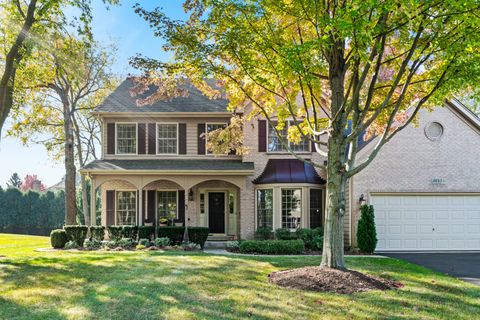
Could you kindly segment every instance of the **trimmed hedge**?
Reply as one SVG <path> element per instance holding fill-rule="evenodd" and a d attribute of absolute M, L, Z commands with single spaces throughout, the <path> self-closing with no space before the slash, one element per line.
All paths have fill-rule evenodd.
<path fill-rule="evenodd" d="M 68 240 L 75 242 L 79 247 L 83 246 L 83 244 L 87 235 L 88 229 L 88 227 L 83 225 L 66 225 L 64 227 Z"/>
<path fill-rule="evenodd" d="M 321 228 L 310 229 L 306 228 L 298 228 L 295 233 L 297 238 L 303 240 L 306 248 L 309 249 L 318 250 L 322 250 L 323 242 L 323 229 Z M 321 242 L 322 246 L 318 247 Z"/>
<path fill-rule="evenodd" d="M 177 226 L 167 226 L 163 227 L 158 227 L 158 238 L 164 237 L 168 237 L 173 245 L 177 245 L 182 244 L 185 227 Z M 206 241 L 209 233 L 209 229 L 205 227 L 188 227 L 189 240 L 198 244 L 203 248 Z"/>
<path fill-rule="evenodd" d="M 282 254 L 286 255 L 293 254 L 302 254 L 305 249 L 304 242 L 299 239 L 297 240 L 250 240 L 242 241 L 239 248 L 241 253 L 260 254 Z"/>
<path fill-rule="evenodd" d="M 58 249 L 60 248 L 64 248 L 65 244 L 68 242 L 68 238 L 66 233 L 65 230 L 61 229 L 57 229 L 52 231 L 51 230 L 50 237 L 52 247 Z"/>
<path fill-rule="evenodd" d="M 138 226 L 132 225 L 122 225 L 124 226 L 116 225 L 111 225 L 107 227 L 109 234 L 109 236 L 110 240 L 117 241 L 121 240 L 123 238 L 127 238 L 136 240 L 137 238 L 138 230 Z"/>
<path fill-rule="evenodd" d="M 288 229 L 282 228 L 280 228 L 275 230 L 275 239 L 278 240 L 292 240 L 296 239 L 296 234 L 292 232 Z"/>
<path fill-rule="evenodd" d="M 138 230 L 138 226 L 134 225 L 124 225 L 122 231 L 122 238 L 138 239 L 137 238 Z"/>
<path fill-rule="evenodd" d="M 138 226 L 138 238 L 141 239 L 148 239 L 150 240 L 154 238 L 155 231 L 155 227 L 153 226 Z"/>
<path fill-rule="evenodd" d="M 91 226 L 89 227 L 91 238 L 100 241 L 104 240 L 105 232 L 105 227 L 103 226 Z"/>
<path fill-rule="evenodd" d="M 273 231 L 269 228 L 264 227 L 260 228 L 256 228 L 258 229 L 255 232 L 255 236 L 254 234 L 255 239 L 260 240 L 268 240 L 273 238 Z"/>
<path fill-rule="evenodd" d="M 107 227 L 109 238 L 112 241 L 118 241 L 122 239 L 123 238 L 122 234 L 123 228 L 123 226 L 121 226 L 111 225 Z"/>

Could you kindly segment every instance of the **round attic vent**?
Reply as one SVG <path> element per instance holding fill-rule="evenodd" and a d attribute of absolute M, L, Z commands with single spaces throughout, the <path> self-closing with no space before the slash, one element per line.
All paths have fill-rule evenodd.
<path fill-rule="evenodd" d="M 428 139 L 433 141 L 438 140 L 442 137 L 444 130 L 443 126 L 440 123 L 436 122 L 429 122 L 425 127 L 425 134 Z"/>

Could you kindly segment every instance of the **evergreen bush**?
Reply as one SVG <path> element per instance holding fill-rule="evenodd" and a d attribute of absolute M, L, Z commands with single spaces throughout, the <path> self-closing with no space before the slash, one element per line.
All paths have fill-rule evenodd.
<path fill-rule="evenodd" d="M 250 240 L 242 241 L 239 248 L 241 253 L 262 254 L 284 255 L 293 254 L 302 254 L 305 249 L 304 244 L 302 240 L 298 239 L 299 240 L 265 240 L 261 241 L 257 240 Z"/>
<path fill-rule="evenodd" d="M 64 227 L 68 240 L 76 242 L 78 246 L 83 246 L 85 239 L 87 235 L 88 227 L 83 225 L 66 225 Z"/>
<path fill-rule="evenodd" d="M 374 253 L 377 243 L 377 237 L 375 224 L 374 217 L 374 209 L 372 205 L 361 205 L 361 215 L 360 219 L 358 223 L 357 234 L 357 238 L 358 246 L 361 251 L 365 253 Z"/>
<path fill-rule="evenodd" d="M 105 227 L 103 226 L 91 226 L 89 227 L 91 238 L 100 241 L 104 240 L 105 231 Z"/>
<path fill-rule="evenodd" d="M 255 233 L 255 239 L 260 240 L 267 240 L 272 239 L 273 235 L 273 233 L 271 229 L 269 228 L 264 227 L 260 228 L 257 228 L 256 232 Z"/>
<path fill-rule="evenodd" d="M 65 244 L 68 242 L 68 238 L 66 233 L 65 230 L 61 229 L 55 229 L 57 230 L 53 230 L 50 235 L 51 240 L 51 244 L 53 248 L 59 249 L 60 248 L 64 248 Z"/>
<path fill-rule="evenodd" d="M 112 241 L 119 241 L 123 236 L 122 237 L 123 227 L 121 226 L 111 225 L 107 227 L 109 236 L 109 239 Z"/>

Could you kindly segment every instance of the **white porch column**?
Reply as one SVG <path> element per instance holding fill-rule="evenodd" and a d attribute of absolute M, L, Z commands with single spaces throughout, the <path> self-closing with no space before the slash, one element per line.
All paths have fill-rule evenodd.
<path fill-rule="evenodd" d="M 89 176 L 91 184 L 91 188 L 90 193 L 91 193 L 90 198 L 90 225 L 96 225 L 96 182 L 92 175 Z"/>
<path fill-rule="evenodd" d="M 143 211 L 143 194 L 142 189 L 139 189 L 138 192 L 139 192 L 139 196 L 138 197 L 139 201 L 138 210 L 139 208 L 137 215 L 137 225 L 144 225 L 144 218 L 142 213 Z"/>

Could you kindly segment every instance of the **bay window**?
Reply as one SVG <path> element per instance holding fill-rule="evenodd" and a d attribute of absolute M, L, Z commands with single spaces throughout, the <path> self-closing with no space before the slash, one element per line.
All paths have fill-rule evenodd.
<path fill-rule="evenodd" d="M 288 140 L 288 128 L 295 125 L 294 121 L 287 121 L 282 129 L 283 130 L 278 130 L 278 136 L 275 129 L 278 124 L 276 121 L 272 121 L 271 125 L 268 126 L 268 143 L 267 147 L 268 152 L 286 152 L 287 150 L 286 146 L 282 143 L 287 143 L 290 148 L 294 151 L 299 152 L 306 152 L 310 151 L 309 145 L 309 140 L 305 137 L 302 136 L 300 143 L 296 144 Z"/>
<path fill-rule="evenodd" d="M 302 203 L 302 194 L 301 189 L 281 189 L 281 200 L 282 204 L 281 208 L 282 216 L 282 228 L 293 230 L 299 228 L 301 225 Z"/>
<path fill-rule="evenodd" d="M 137 154 L 137 127 L 136 123 L 116 123 L 116 138 L 117 154 Z"/>
<path fill-rule="evenodd" d="M 117 205 L 116 210 L 116 225 L 136 225 L 136 191 L 117 191 L 116 196 L 116 201 Z"/>
<path fill-rule="evenodd" d="M 257 209 L 257 228 L 268 228 L 273 230 L 273 189 L 257 189 L 256 193 Z"/>

